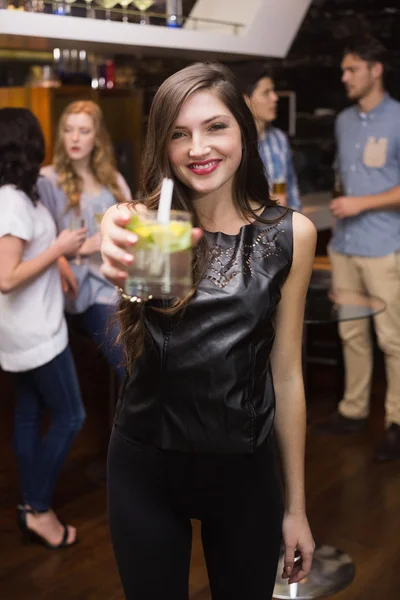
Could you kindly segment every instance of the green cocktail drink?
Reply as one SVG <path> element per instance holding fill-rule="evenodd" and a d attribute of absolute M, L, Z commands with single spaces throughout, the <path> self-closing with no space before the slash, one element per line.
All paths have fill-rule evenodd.
<path fill-rule="evenodd" d="M 141 299 L 182 297 L 188 294 L 192 286 L 192 249 L 191 236 L 192 226 L 190 213 L 182 211 L 171 211 L 169 223 L 158 223 L 156 211 L 147 211 L 146 213 L 133 215 L 128 223 L 127 228 L 138 236 L 138 241 L 131 251 L 135 259 L 129 269 L 125 293 L 131 296 Z"/>

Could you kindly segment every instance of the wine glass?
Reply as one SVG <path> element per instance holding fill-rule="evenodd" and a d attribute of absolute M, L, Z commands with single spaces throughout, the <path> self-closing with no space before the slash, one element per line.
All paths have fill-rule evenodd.
<path fill-rule="evenodd" d="M 148 24 L 149 22 L 149 18 L 145 13 L 146 9 L 147 10 L 154 4 L 155 0 L 132 0 L 135 6 L 140 12 L 140 24 Z"/>
<path fill-rule="evenodd" d="M 96 0 L 97 3 L 105 9 L 105 14 L 106 20 L 111 20 L 111 9 L 115 7 L 118 3 L 118 0 Z"/>
<path fill-rule="evenodd" d="M 93 6 L 93 0 L 85 0 L 86 6 L 86 17 L 89 18 L 96 18 L 95 9 Z"/>
<path fill-rule="evenodd" d="M 43 0 L 29 0 L 25 1 L 24 6 L 25 11 L 32 12 L 44 12 L 44 4 Z M 0 9 L 5 8 L 7 8 L 7 4 L 8 4 L 7 0 L 0 0 Z"/>
<path fill-rule="evenodd" d="M 69 231 L 75 231 L 82 228 L 86 226 L 86 221 L 84 217 L 81 212 L 79 205 L 78 207 L 73 207 L 70 212 Z M 71 261 L 76 265 L 82 265 L 82 260 L 78 252 L 76 257 Z"/>
<path fill-rule="evenodd" d="M 70 15 L 71 13 L 71 8 L 72 4 L 77 0 L 65 0 L 66 6 L 65 10 L 65 14 Z"/>
<path fill-rule="evenodd" d="M 127 7 L 134 1 L 132 0 L 119 0 L 119 4 L 122 6 L 123 10 L 123 14 L 122 21 L 126 23 L 129 22 L 128 14 L 127 11 Z"/>
<path fill-rule="evenodd" d="M 101 232 L 101 223 L 105 213 L 105 211 L 98 210 L 93 213 L 93 217 L 95 230 L 96 233 Z"/>

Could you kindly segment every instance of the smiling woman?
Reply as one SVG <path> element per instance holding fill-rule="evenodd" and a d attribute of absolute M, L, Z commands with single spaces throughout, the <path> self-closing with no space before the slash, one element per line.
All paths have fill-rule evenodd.
<path fill-rule="evenodd" d="M 193 222 L 204 229 L 194 260 L 195 285 L 187 297 L 132 303 L 122 296 L 119 313 L 121 341 L 125 349 L 128 372 L 117 413 L 109 451 L 109 504 L 110 528 L 117 561 L 127 600 L 158 600 L 166 594 L 175 600 L 187 600 L 191 539 L 190 518 L 200 519 L 213 600 L 266 600 L 272 597 L 282 532 L 285 544 L 285 576 L 291 584 L 306 577 L 311 566 L 313 543 L 304 508 L 304 455 L 305 415 L 301 363 L 301 339 L 305 296 L 311 271 L 316 234 L 307 218 L 277 205 L 269 196 L 268 185 L 259 153 L 255 123 L 231 72 L 221 65 L 197 63 L 169 77 L 158 90 L 150 112 L 142 173 L 142 203 L 110 209 L 103 221 L 103 272 L 117 283 L 124 279 L 128 265 L 140 255 L 137 240 L 125 227 L 134 212 L 141 214 L 158 207 L 162 179 L 170 176 L 174 181 L 173 208 L 190 211 Z M 273 428 L 279 445 L 285 481 L 285 510 L 276 469 Z M 191 232 L 197 241 L 200 236 L 198 227 Z M 295 549 L 302 557 L 294 566 Z"/>
<path fill-rule="evenodd" d="M 203 195 L 216 190 L 223 194 L 225 189 L 231 194 L 232 181 L 242 159 L 241 134 L 239 126 L 232 114 L 216 95 L 207 91 L 198 91 L 186 101 L 180 112 L 179 121 L 172 136 L 168 151 L 168 156 L 174 175 L 183 183 L 194 191 L 194 199 L 198 193 Z M 210 118 L 210 114 L 215 115 Z"/>

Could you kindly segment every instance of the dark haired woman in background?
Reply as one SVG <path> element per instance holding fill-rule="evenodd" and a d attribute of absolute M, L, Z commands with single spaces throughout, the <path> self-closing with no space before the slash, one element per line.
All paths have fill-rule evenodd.
<path fill-rule="evenodd" d="M 221 65 L 195 64 L 171 76 L 159 87 L 150 112 L 143 166 L 141 195 L 147 208 L 157 207 L 163 176 L 175 179 L 173 208 L 191 210 L 195 224 L 205 229 L 195 261 L 195 287 L 189 297 L 168 303 L 151 300 L 137 305 L 123 297 L 120 309 L 121 337 L 124 343 L 129 369 L 109 449 L 109 503 L 110 525 L 116 557 L 128 600 L 187 600 L 191 542 L 191 517 L 202 520 L 202 538 L 213 600 L 266 600 L 272 597 L 283 527 L 285 550 L 285 575 L 291 584 L 306 577 L 312 564 L 313 542 L 305 511 L 304 474 L 305 408 L 301 363 L 301 341 L 305 296 L 312 268 L 316 232 L 308 219 L 271 201 L 258 149 L 255 123 L 230 71 Z M 109 210 L 103 222 L 104 273 L 116 283 L 123 281 L 131 257 L 123 248 L 136 245 L 132 233 L 123 228 L 133 210 L 146 210 L 139 204 Z M 285 509 L 282 505 L 280 485 L 275 466 L 273 425 L 280 450 L 285 484 Z M 294 565 L 294 550 L 299 550 L 302 559 Z"/>
<path fill-rule="evenodd" d="M 76 542 L 76 531 L 74 527 L 63 525 L 51 508 L 53 491 L 66 457 L 85 417 L 76 374 L 68 342 L 67 328 L 63 312 L 63 297 L 57 261 L 63 255 L 75 254 L 84 242 L 86 230 L 70 231 L 64 229 L 57 238 L 54 223 L 48 211 L 39 200 L 36 187 L 40 166 L 44 158 L 44 139 L 38 121 L 29 110 L 18 108 L 5 108 L 0 110 L 0 363 L 2 370 L 13 372 L 17 398 L 15 416 L 14 443 L 19 469 L 23 500 L 17 511 L 17 522 L 26 539 L 39 542 L 50 548 L 66 547 Z M 50 412 L 51 422 L 43 438 L 41 434 L 45 410 Z"/>

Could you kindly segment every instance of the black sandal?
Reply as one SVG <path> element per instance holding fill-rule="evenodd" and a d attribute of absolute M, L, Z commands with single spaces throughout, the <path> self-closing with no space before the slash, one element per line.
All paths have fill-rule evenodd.
<path fill-rule="evenodd" d="M 26 521 L 26 514 L 38 514 L 36 510 L 19 505 L 17 508 L 17 525 L 21 532 L 25 543 L 38 543 L 49 549 L 54 550 L 69 547 L 74 545 L 77 543 L 77 539 L 69 543 L 67 542 L 68 536 L 68 527 L 63 523 L 61 523 L 64 528 L 64 532 L 62 540 L 58 545 L 51 544 L 42 536 L 28 527 Z"/>

